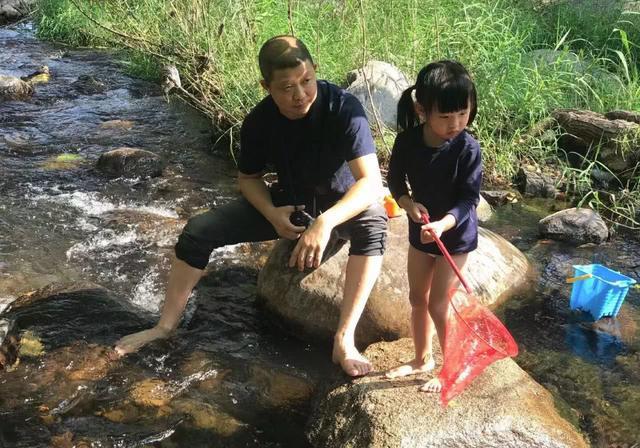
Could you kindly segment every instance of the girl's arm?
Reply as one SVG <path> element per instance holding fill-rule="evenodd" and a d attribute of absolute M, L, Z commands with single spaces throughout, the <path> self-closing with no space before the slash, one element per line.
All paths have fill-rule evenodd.
<path fill-rule="evenodd" d="M 397 136 L 391 154 L 387 176 L 387 185 L 393 197 L 399 205 L 407 199 L 411 200 L 406 182 L 405 151 L 402 151 L 399 141 L 401 136 Z M 403 197 L 407 197 L 404 200 Z"/>
<path fill-rule="evenodd" d="M 457 197 L 455 204 L 448 212 L 456 221 L 455 227 L 459 226 L 467 220 L 472 209 L 477 206 L 479 202 L 480 190 L 482 179 L 482 170 L 481 151 L 478 143 L 475 139 L 471 139 L 461 153 L 458 165 L 458 174 L 456 183 Z"/>

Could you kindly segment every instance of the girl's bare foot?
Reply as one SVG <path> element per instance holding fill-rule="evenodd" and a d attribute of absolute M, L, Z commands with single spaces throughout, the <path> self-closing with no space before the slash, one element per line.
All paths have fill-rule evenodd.
<path fill-rule="evenodd" d="M 432 393 L 438 393 L 442 390 L 442 386 L 440 381 L 438 377 L 434 377 L 427 382 L 422 386 L 420 387 L 419 391 L 423 392 Z"/>
<path fill-rule="evenodd" d="M 435 362 L 433 357 L 429 357 L 427 361 L 419 360 L 414 358 L 413 360 L 409 362 L 392 369 L 385 373 L 385 377 L 391 379 L 396 378 L 423 373 L 430 371 L 435 368 Z"/>

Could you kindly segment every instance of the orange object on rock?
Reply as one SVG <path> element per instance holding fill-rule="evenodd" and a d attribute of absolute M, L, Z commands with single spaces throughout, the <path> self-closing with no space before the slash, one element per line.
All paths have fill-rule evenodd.
<path fill-rule="evenodd" d="M 384 198 L 384 206 L 387 214 L 389 218 L 392 218 L 400 216 L 402 211 L 397 203 L 391 195 L 385 195 Z"/>

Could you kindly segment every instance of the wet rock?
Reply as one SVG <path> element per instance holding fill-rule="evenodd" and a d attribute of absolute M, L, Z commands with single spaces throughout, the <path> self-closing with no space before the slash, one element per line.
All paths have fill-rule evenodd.
<path fill-rule="evenodd" d="M 26 16 L 35 4 L 35 0 L 0 0 L 0 25 L 10 22 L 16 21 Z"/>
<path fill-rule="evenodd" d="M 348 252 L 347 246 L 332 240 L 327 247 L 322 265 L 317 269 L 302 272 L 286 267 L 292 246 L 291 242 L 283 240 L 276 244 L 267 263 L 260 272 L 258 282 L 258 294 L 268 310 L 275 314 L 283 322 L 294 329 L 297 335 L 310 335 L 323 338 L 329 338 L 337 327 Z M 363 344 L 410 335 L 409 321 L 410 309 L 406 271 L 406 256 L 408 248 L 406 219 L 399 218 L 390 220 L 387 244 L 382 270 L 371 294 L 357 328 L 356 339 Z M 501 237 L 488 230 L 480 228 L 478 249 L 471 254 L 463 272 L 475 294 L 485 305 L 495 305 L 524 283 L 529 266 L 527 259 L 520 251 Z"/>
<path fill-rule="evenodd" d="M 558 191 L 556 187 L 559 183 L 559 179 L 552 172 L 544 172 L 539 168 L 532 165 L 522 165 L 515 177 L 515 182 L 520 192 L 525 196 L 549 198 L 553 198 L 557 195 Z"/>
<path fill-rule="evenodd" d="M 18 298 L 9 305 L 8 311 L 24 308 L 32 305 L 39 301 L 54 300 L 56 296 L 83 292 L 90 294 L 94 292 L 99 293 L 103 293 L 107 290 L 98 285 L 90 282 L 79 282 L 75 283 L 52 283 L 42 288 L 21 294 Z"/>
<path fill-rule="evenodd" d="M 101 123 L 99 127 L 103 130 L 130 130 L 134 127 L 134 122 L 129 120 L 121 120 L 109 120 Z"/>
<path fill-rule="evenodd" d="M 198 382 L 197 386 L 199 390 L 211 393 L 220 389 L 221 385 L 225 378 L 231 371 L 228 369 L 221 370 L 216 359 L 206 352 L 196 351 L 189 355 L 180 368 L 182 375 L 186 377 L 197 378 L 204 378 Z"/>
<path fill-rule="evenodd" d="M 417 392 L 420 381 L 403 379 L 387 380 L 380 374 L 364 377 L 348 383 L 330 387 L 326 396 L 318 401 L 310 420 L 309 439 L 315 447 L 335 446 L 348 447 L 452 447 L 557 447 L 576 448 L 588 446 L 577 430 L 561 417 L 556 410 L 551 394 L 533 380 L 512 359 L 503 359 L 491 365 L 479 376 L 446 409 L 439 406 L 437 395 Z M 391 343 L 377 343 L 367 348 L 365 355 L 373 362 L 375 372 L 384 371 L 413 356 L 413 344 L 408 338 Z"/>
<path fill-rule="evenodd" d="M 64 153 L 56 156 L 52 156 L 42 163 L 42 167 L 47 170 L 64 170 L 73 169 L 79 167 L 85 161 L 84 157 L 77 154 Z"/>
<path fill-rule="evenodd" d="M 594 243 L 599 244 L 607 240 L 609 235 L 609 231 L 605 223 L 598 213 L 590 209 L 582 208 L 572 208 L 557 212 L 540 220 L 538 225 L 540 236 L 545 237 L 578 245 L 588 243 Z"/>
<path fill-rule="evenodd" d="M 486 201 L 482 195 L 480 195 L 480 199 L 477 208 L 477 212 L 478 220 L 483 223 L 488 221 L 493 215 L 493 211 L 491 205 Z"/>
<path fill-rule="evenodd" d="M 10 76 L 0 75 L 0 102 L 5 101 L 17 101 L 29 99 L 33 93 L 33 88 L 30 84 L 15 77 Z"/>
<path fill-rule="evenodd" d="M 99 159 L 96 165 L 98 169 L 107 174 L 112 176 L 137 177 L 154 177 L 162 175 L 163 165 L 162 159 L 157 155 L 149 151 L 137 148 L 121 147 L 102 154 Z"/>
<path fill-rule="evenodd" d="M 18 354 L 19 340 L 13 332 L 14 323 L 7 319 L 0 319 L 0 370 L 8 367 L 14 364 L 18 358 Z"/>
<path fill-rule="evenodd" d="M 86 95 L 91 95 L 104 93 L 108 89 L 108 85 L 105 81 L 98 79 L 90 75 L 80 75 L 78 79 L 71 84 L 79 93 Z"/>
<path fill-rule="evenodd" d="M 397 126 L 397 104 L 403 91 L 409 87 L 409 83 L 405 75 L 396 67 L 388 63 L 379 61 L 370 61 L 362 68 L 347 73 L 347 81 L 349 85 L 347 91 L 354 95 L 363 104 L 369 123 L 376 124 L 376 116 L 386 128 L 395 130 Z"/>
<path fill-rule="evenodd" d="M 50 71 L 48 65 L 41 65 L 33 72 L 27 75 L 20 78 L 23 81 L 27 82 L 32 85 L 40 83 L 45 83 L 49 82 L 50 78 Z"/>
<path fill-rule="evenodd" d="M 166 406 L 171 400 L 174 394 L 168 384 L 159 379 L 146 379 L 132 385 L 130 392 L 130 397 L 136 405 L 156 407 Z"/>
<path fill-rule="evenodd" d="M 510 203 L 514 203 L 518 201 L 519 194 L 517 192 L 506 190 L 483 190 L 481 193 L 482 197 L 493 207 L 499 207 L 506 204 Z"/>
<path fill-rule="evenodd" d="M 190 415 L 195 426 L 202 429 L 211 430 L 220 435 L 225 437 L 229 437 L 236 433 L 246 425 L 232 416 L 224 412 L 210 404 L 193 400 L 179 400 L 173 406 L 175 410 Z"/>
<path fill-rule="evenodd" d="M 254 365 L 251 369 L 252 378 L 251 383 L 256 384 L 261 393 L 261 399 L 270 406 L 279 408 L 287 406 L 293 406 L 302 404 L 309 400 L 314 390 L 314 384 L 306 379 L 276 370 Z"/>

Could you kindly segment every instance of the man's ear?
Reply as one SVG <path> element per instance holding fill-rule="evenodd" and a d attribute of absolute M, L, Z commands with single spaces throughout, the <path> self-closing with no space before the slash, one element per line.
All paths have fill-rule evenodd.
<path fill-rule="evenodd" d="M 270 93 L 269 86 L 267 82 L 263 79 L 261 79 L 260 82 L 260 84 L 264 90 L 265 90 L 269 93 Z"/>

